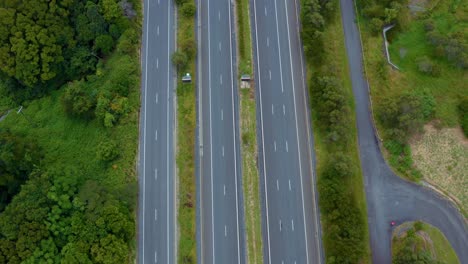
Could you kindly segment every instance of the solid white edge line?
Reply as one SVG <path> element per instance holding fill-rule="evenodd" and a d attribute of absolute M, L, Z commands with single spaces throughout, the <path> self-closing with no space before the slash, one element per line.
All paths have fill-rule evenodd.
<path fill-rule="evenodd" d="M 231 76 L 231 80 L 232 94 L 231 98 L 232 106 L 233 128 L 234 134 L 233 132 L 234 154 L 234 166 L 235 178 L 236 200 L 236 213 L 237 235 L 237 239 L 238 259 L 238 263 L 241 264 L 240 251 L 240 240 L 239 221 L 239 217 L 238 194 L 238 182 L 237 159 L 237 154 L 235 126 L 235 119 L 234 96 L 234 83 L 233 68 L 233 64 L 232 60 L 233 56 L 232 43 L 232 34 L 231 7 L 230 0 L 227 0 L 229 8 L 228 7 L 229 13 L 229 26 L 230 46 Z"/>
<path fill-rule="evenodd" d="M 210 130 L 210 167 L 211 189 L 211 203 L 212 237 L 212 260 L 215 264 L 215 254 L 214 223 L 214 203 L 213 192 L 214 194 L 213 185 L 213 159 L 212 152 L 213 154 L 212 146 L 213 148 L 212 139 L 212 111 L 211 88 L 211 55 L 210 32 L 210 15 L 209 17 L 210 11 L 210 0 L 207 0 L 208 18 L 208 71 L 209 77 L 208 75 L 209 99 L 209 104 L 210 112 L 209 110 Z"/>
<path fill-rule="evenodd" d="M 199 115 L 198 114 L 199 128 L 199 160 L 200 164 L 199 169 L 199 183 L 200 189 L 199 193 L 200 205 L 200 222 L 199 226 L 200 230 L 200 257 L 201 263 L 204 263 L 204 247 L 203 240 L 204 242 L 203 227 L 203 179 L 202 175 L 203 169 L 203 164 L 202 160 L 203 156 L 203 116 L 202 109 L 203 111 L 202 102 L 202 93 L 203 95 L 202 86 L 202 66 L 201 45 L 202 41 L 201 32 L 201 14 L 202 10 L 201 5 L 201 0 L 197 0 L 197 28 L 198 26 L 197 35 L 198 39 L 197 43 L 197 47 L 199 52 L 197 52 L 198 62 L 198 91 L 199 101 L 198 105 L 198 109 Z"/>
<path fill-rule="evenodd" d="M 262 140 L 263 160 L 263 169 L 265 189 L 266 219 L 267 225 L 268 259 L 268 264 L 271 264 L 271 253 L 270 240 L 268 208 L 268 192 L 266 176 L 266 161 L 265 157 L 266 153 L 265 151 L 264 134 L 263 113 L 262 100 L 261 85 L 261 81 L 260 74 L 261 76 L 259 56 L 258 38 L 257 17 L 256 6 L 256 2 L 257 1 L 253 0 L 254 11 L 255 29 L 255 36 L 256 52 L 258 72 L 259 96 L 260 107 L 261 125 Z"/>
<path fill-rule="evenodd" d="M 146 32 L 145 63 L 145 78 L 144 109 L 144 117 L 143 140 L 143 192 L 143 196 L 142 229 L 142 263 L 145 263 L 145 225 L 145 185 L 146 153 L 146 127 L 147 105 L 147 80 L 148 72 L 147 74 L 148 62 L 148 39 L 149 17 L 149 0 L 147 0 L 146 19 Z"/>
<path fill-rule="evenodd" d="M 169 136 L 170 130 L 169 132 L 170 106 L 169 108 L 170 102 L 170 57 L 170 17 L 171 19 L 170 4 L 168 0 L 168 40 L 167 57 L 168 55 L 167 64 L 167 114 L 166 116 L 167 120 L 166 124 L 167 128 L 167 138 L 166 142 L 167 142 L 166 156 L 167 178 L 167 183 L 166 181 L 167 187 L 166 195 L 167 203 L 167 258 L 167 262 L 171 264 L 170 247 L 170 197 L 169 199 L 170 188 L 169 157 L 169 152 L 170 146 L 169 142 L 170 134 Z"/>
<path fill-rule="evenodd" d="M 307 228 L 305 212 L 303 182 L 302 165 L 300 153 L 300 147 L 298 127 L 297 116 L 297 110 L 295 93 L 296 93 L 294 81 L 294 75 L 292 59 L 291 47 L 291 43 L 289 27 L 289 18 L 288 13 L 287 2 L 285 1 L 286 20 L 287 24 L 288 41 L 291 71 L 291 76 L 293 92 L 294 111 L 296 128 L 296 136 L 298 148 L 298 153 L 299 165 L 301 184 L 301 194 L 303 214 L 305 242 L 306 252 L 306 260 L 309 264 L 309 254 L 308 243 Z"/>

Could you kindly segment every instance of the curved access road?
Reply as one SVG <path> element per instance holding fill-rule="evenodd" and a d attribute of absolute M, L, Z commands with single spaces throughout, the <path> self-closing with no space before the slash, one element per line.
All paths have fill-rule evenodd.
<path fill-rule="evenodd" d="M 355 100 L 357 119 L 358 136 L 361 164 L 364 176 L 366 194 L 370 239 L 373 263 L 384 264 L 391 264 L 391 235 L 392 229 L 389 223 L 393 220 L 399 223 L 406 221 L 422 220 L 440 229 L 448 239 L 457 254 L 459 259 L 462 264 L 468 263 L 468 232 L 465 220 L 452 203 L 426 188 L 404 180 L 395 175 L 389 167 L 382 156 L 372 122 L 371 111 L 369 103 L 368 86 L 363 72 L 361 43 L 355 13 L 353 0 L 341 0 L 341 11 L 352 83 Z"/>

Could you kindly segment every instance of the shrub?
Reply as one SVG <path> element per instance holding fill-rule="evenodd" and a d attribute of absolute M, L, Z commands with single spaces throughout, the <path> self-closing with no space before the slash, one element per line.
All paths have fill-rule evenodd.
<path fill-rule="evenodd" d="M 194 16 L 196 12 L 196 7 L 194 2 L 192 1 L 191 1 L 183 4 L 181 10 L 182 14 L 186 17 L 189 18 Z"/>
<path fill-rule="evenodd" d="M 414 228 L 416 232 L 419 231 L 423 230 L 423 223 L 420 221 L 416 221 L 414 224 Z"/>
<path fill-rule="evenodd" d="M 90 117 L 92 114 L 96 103 L 95 100 L 82 81 L 76 81 L 71 83 L 66 87 L 61 99 L 66 112 L 69 114 L 80 117 Z"/>
<path fill-rule="evenodd" d="M 465 135 L 465 137 L 468 137 L 468 97 L 464 97 L 460 102 L 458 108 L 458 110 L 460 121 L 461 126 Z"/>
<path fill-rule="evenodd" d="M 376 108 L 376 113 L 377 117 L 385 128 L 387 128 L 387 137 L 403 143 L 410 136 L 415 132 L 420 131 L 424 122 L 428 120 L 432 116 L 435 105 L 435 99 L 427 92 L 410 91 L 391 97 L 386 98 L 379 107 Z"/>
<path fill-rule="evenodd" d="M 380 33 L 383 27 L 384 23 L 380 18 L 372 18 L 370 22 L 370 26 L 371 30 L 374 34 L 376 34 Z"/>
<path fill-rule="evenodd" d="M 419 71 L 420 72 L 424 74 L 433 76 L 435 77 L 440 75 L 440 68 L 430 60 L 427 56 L 423 56 L 416 59 L 417 66 Z"/>
<path fill-rule="evenodd" d="M 102 161 L 106 161 L 106 162 L 114 160 L 118 157 L 119 153 L 119 151 L 118 146 L 116 142 L 112 140 L 107 140 L 100 143 L 97 148 L 97 158 Z"/>
<path fill-rule="evenodd" d="M 187 56 L 185 53 L 178 51 L 177 51 L 172 54 L 171 60 L 174 65 L 179 68 L 185 68 L 187 64 L 188 60 Z"/>

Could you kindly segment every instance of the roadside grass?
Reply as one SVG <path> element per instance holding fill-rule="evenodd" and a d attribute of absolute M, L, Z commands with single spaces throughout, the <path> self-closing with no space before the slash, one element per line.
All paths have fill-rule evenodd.
<path fill-rule="evenodd" d="M 423 174 L 430 183 L 446 191 L 450 192 L 451 196 L 455 198 L 466 218 L 468 209 L 468 177 L 465 176 L 468 169 L 468 140 L 464 137 L 463 133 L 459 127 L 453 128 L 436 128 L 431 124 L 425 126 L 425 133 L 416 137 L 410 142 L 415 165 Z"/>
<path fill-rule="evenodd" d="M 351 162 L 354 166 L 350 167 L 349 175 L 342 183 L 345 187 L 345 192 L 351 196 L 353 201 L 358 209 L 361 226 L 357 227 L 363 238 L 359 243 L 362 243 L 362 256 L 359 263 L 371 263 L 370 256 L 369 241 L 367 223 L 367 208 L 365 198 L 364 186 L 360 164 L 358 147 L 355 108 L 349 69 L 339 8 L 338 5 L 335 17 L 329 22 L 324 33 L 324 43 L 327 43 L 324 48 L 324 64 L 316 65 L 309 63 L 307 70 L 308 80 L 312 79 L 316 76 L 325 76 L 333 74 L 341 81 L 345 91 L 345 98 L 350 110 L 348 113 L 350 124 L 347 130 L 349 137 L 346 147 L 338 146 L 331 144 L 321 120 L 317 119 L 317 111 L 316 106 L 312 103 L 311 107 L 312 111 L 312 121 L 314 128 L 315 151 L 317 164 L 316 169 L 319 182 L 324 172 L 326 166 L 337 152 L 342 152 L 345 156 L 349 157 Z M 332 257 L 329 253 L 339 251 L 336 242 L 336 237 L 330 236 L 332 231 L 336 227 L 333 221 L 328 221 L 326 216 L 322 212 L 321 217 L 325 253 L 327 258 Z M 320 205 L 324 202 L 320 198 L 325 193 L 321 193 L 319 187 L 319 199 Z M 311 90 L 308 92 L 313 96 Z M 328 263 L 331 259 L 326 259 Z"/>
<path fill-rule="evenodd" d="M 177 78 L 177 153 L 176 161 L 177 165 L 178 189 L 178 220 L 179 224 L 178 251 L 178 263 L 196 263 L 197 258 L 196 245 L 196 185 L 195 160 L 196 116 L 196 94 L 195 85 L 196 81 L 195 76 L 196 69 L 195 64 L 195 54 L 190 55 L 186 53 L 188 60 L 185 65 L 177 69 L 178 74 L 189 72 L 192 77 L 192 83 L 182 83 L 179 75 Z M 195 21 L 193 16 L 185 16 L 181 10 L 181 6 L 178 7 L 177 34 L 177 45 L 179 51 L 190 45 L 190 43 L 195 43 Z"/>
<path fill-rule="evenodd" d="M 414 258 L 414 253 L 423 251 L 428 253 L 433 259 L 442 263 L 446 263 L 455 264 L 460 263 L 455 252 L 446 238 L 438 229 L 426 223 L 420 222 L 406 222 L 394 229 L 392 236 L 392 257 L 394 261 L 399 253 L 403 250 L 408 249 L 412 252 Z M 420 227 L 416 228 L 417 224 Z"/>
<path fill-rule="evenodd" d="M 431 18 L 438 29 L 444 35 L 467 26 L 466 17 L 466 12 L 459 12 L 455 7 L 459 1 L 451 0 L 449 1 L 434 1 L 429 8 L 430 10 L 425 14 L 414 17 L 410 17 L 407 11 L 402 12 L 399 21 L 401 26 L 390 31 L 389 42 L 389 50 L 392 61 L 401 68 L 401 71 L 393 70 L 388 66 L 383 51 L 383 39 L 380 34 L 376 36 L 372 34 L 366 19 L 361 17 L 364 23 L 360 22 L 366 68 L 366 73 L 371 91 L 373 105 L 376 109 L 387 99 L 408 91 L 426 92 L 434 98 L 435 102 L 434 113 L 432 118 L 436 120 L 439 127 L 453 127 L 459 124 L 459 114 L 457 110 L 460 98 L 468 96 L 468 91 L 465 84 L 468 80 L 466 72 L 453 66 L 445 59 L 434 58 L 434 49 L 426 38 L 424 30 L 424 18 Z M 409 180 L 417 181 L 423 176 L 429 179 L 437 177 L 438 176 L 426 174 L 431 172 L 426 170 L 422 175 L 415 165 L 411 154 L 412 150 L 408 144 L 397 144 L 385 136 L 389 134 L 375 115 L 374 116 L 378 131 L 383 140 L 383 144 L 386 148 L 384 155 L 396 172 Z M 427 55 L 441 72 L 438 77 L 422 74 L 418 68 L 417 59 Z M 460 9 L 466 10 L 466 6 L 460 6 Z M 445 188 L 446 193 L 452 191 Z"/>
<path fill-rule="evenodd" d="M 257 164 L 258 155 L 257 151 L 258 149 L 256 133 L 257 132 L 255 91 L 252 83 L 250 88 L 240 90 L 240 121 L 243 179 L 244 205 L 248 263 L 257 264 L 263 263 L 263 249 L 262 245 L 260 199 L 259 186 L 259 174 Z M 237 30 L 239 57 L 239 62 L 238 69 L 239 75 L 244 74 L 252 75 L 252 52 L 250 28 L 249 0 L 236 0 Z"/>

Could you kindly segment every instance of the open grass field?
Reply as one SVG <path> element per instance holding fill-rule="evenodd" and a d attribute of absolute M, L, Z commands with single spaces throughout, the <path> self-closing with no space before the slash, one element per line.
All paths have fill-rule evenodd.
<path fill-rule="evenodd" d="M 326 27 L 324 34 L 324 43 L 327 43 L 324 48 L 324 62 L 321 66 L 315 65 L 308 65 L 308 80 L 312 79 L 316 76 L 324 76 L 332 74 L 336 76 L 341 81 L 345 91 L 345 98 L 350 110 L 349 113 L 350 125 L 347 130 L 349 134 L 349 139 L 345 148 L 341 148 L 330 143 L 327 132 L 323 130 L 321 122 L 317 118 L 315 105 L 311 104 L 312 114 L 312 123 L 314 127 L 314 131 L 315 151 L 317 163 L 316 169 L 319 181 L 325 165 L 336 155 L 337 149 L 344 152 L 345 155 L 350 158 L 351 163 L 356 165 L 350 167 L 349 175 L 342 184 L 347 186 L 346 191 L 353 197 L 353 201 L 357 206 L 362 225 L 363 239 L 362 249 L 363 253 L 359 263 L 371 263 L 370 254 L 366 212 L 367 212 L 362 174 L 359 157 L 357 141 L 357 132 L 354 108 L 354 101 L 346 51 L 345 46 L 343 29 L 339 10 L 337 10 L 334 18 Z M 327 221 L 322 212 L 321 220 L 322 224 L 324 246 L 327 257 L 331 257 L 328 252 L 336 252 L 336 244 L 333 237 L 329 237 L 335 227 L 335 223 Z M 319 193 L 319 200 L 323 193 Z"/>
<path fill-rule="evenodd" d="M 420 222 L 416 224 L 413 222 L 406 222 L 396 228 L 393 233 L 392 248 L 393 262 L 401 250 L 410 248 L 410 252 L 419 252 L 423 251 L 428 253 L 434 261 L 435 260 L 449 264 L 455 264 L 460 263 L 453 249 L 448 241 L 442 233 L 436 228 L 428 224 Z"/>
<path fill-rule="evenodd" d="M 424 134 L 414 138 L 411 142 L 411 146 L 413 158 L 415 165 L 425 176 L 425 178 L 438 187 L 447 192 L 457 199 L 458 204 L 466 214 L 468 210 L 468 179 L 467 175 L 468 167 L 468 140 L 464 137 L 463 133 L 459 127 L 453 128 L 446 128 L 438 129 L 431 125 L 426 125 Z"/>

